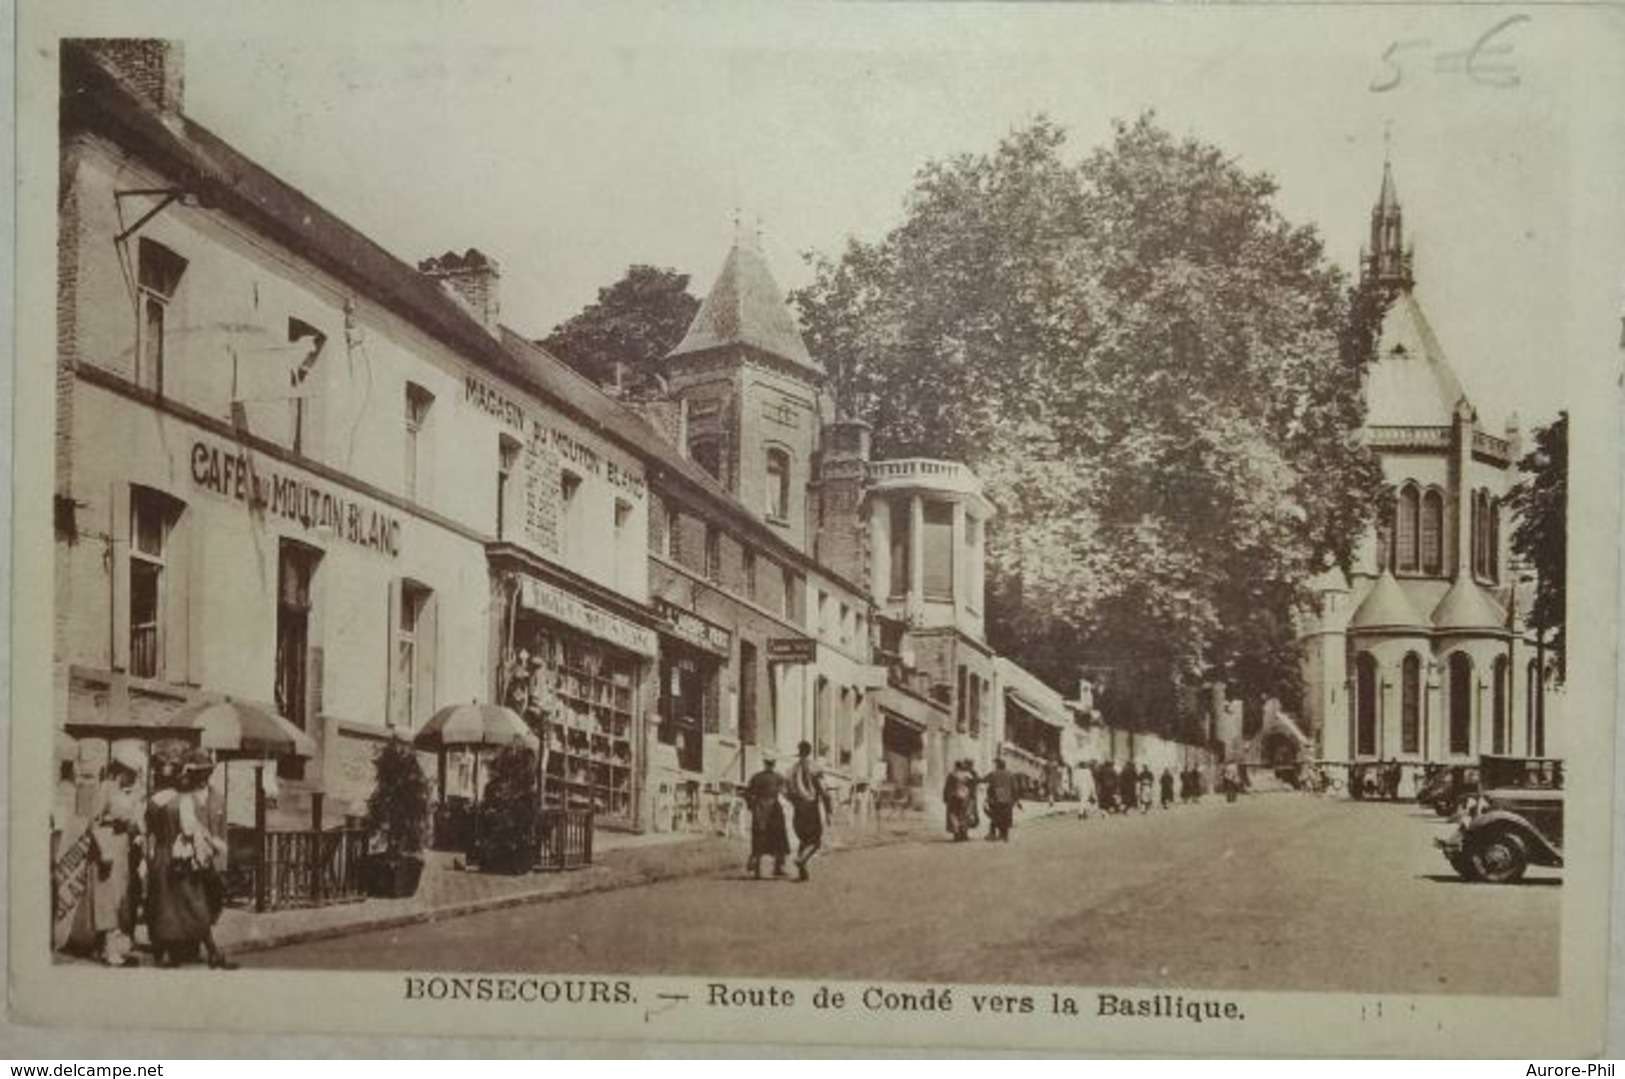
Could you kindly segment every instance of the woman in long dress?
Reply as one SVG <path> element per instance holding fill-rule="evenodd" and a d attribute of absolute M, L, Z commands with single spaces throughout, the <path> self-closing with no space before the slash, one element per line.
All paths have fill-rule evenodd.
<path fill-rule="evenodd" d="M 155 785 L 162 785 L 149 802 L 148 825 L 152 838 L 152 862 L 149 877 L 149 938 L 159 966 L 172 967 L 197 959 L 201 950 L 212 968 L 235 969 L 213 941 L 212 928 L 221 907 L 220 880 L 213 860 L 224 845 L 205 826 L 207 783 L 214 764 L 203 751 L 191 751 L 177 767 L 171 765 L 155 775 Z"/>
<path fill-rule="evenodd" d="M 91 817 L 91 835 L 94 860 L 89 869 L 90 914 L 100 960 L 108 966 L 132 966 L 137 962 L 131 953 L 138 904 L 135 886 L 138 845 L 134 841 L 141 831 L 141 795 L 136 783 L 145 767 L 138 751 L 120 747 L 110 759 Z"/>
<path fill-rule="evenodd" d="M 969 830 L 973 827 L 971 815 L 973 794 L 972 784 L 966 761 L 957 761 L 946 779 L 943 793 L 947 818 L 947 829 L 955 841 L 962 842 L 968 838 Z"/>

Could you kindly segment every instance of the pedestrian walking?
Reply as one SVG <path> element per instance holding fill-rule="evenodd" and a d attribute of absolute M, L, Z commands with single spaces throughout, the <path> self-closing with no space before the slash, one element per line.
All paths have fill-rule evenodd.
<path fill-rule="evenodd" d="M 136 841 L 142 831 L 143 799 L 137 784 L 146 767 L 142 752 L 130 745 L 114 748 L 91 815 L 91 836 L 94 861 L 89 871 L 90 913 L 99 958 L 107 966 L 134 966 L 137 961 L 131 952 L 139 904 L 138 867 L 140 844 Z"/>
<path fill-rule="evenodd" d="M 152 838 L 152 861 L 148 884 L 149 938 L 158 966 L 173 967 L 204 957 L 213 969 L 236 969 L 213 940 L 212 927 L 223 907 L 224 887 L 214 861 L 225 845 L 207 829 L 207 785 L 215 764 L 204 750 L 174 752 L 154 774 L 155 792 L 148 803 L 147 826 Z"/>
<path fill-rule="evenodd" d="M 1227 761 L 1223 767 L 1222 780 L 1226 801 L 1230 803 L 1235 802 L 1241 785 L 1241 779 L 1239 769 L 1234 761 Z"/>
<path fill-rule="evenodd" d="M 822 781 L 822 770 L 812 756 L 812 745 L 806 741 L 798 743 L 798 760 L 791 770 L 787 791 L 792 805 L 793 827 L 798 840 L 796 859 L 798 883 L 810 880 L 808 864 L 821 847 L 826 815 L 832 811 L 831 799 Z"/>
<path fill-rule="evenodd" d="M 1147 813 L 1152 807 L 1154 798 L 1155 780 L 1149 766 L 1142 766 L 1137 778 L 1137 794 L 1139 807 L 1142 813 Z"/>
<path fill-rule="evenodd" d="M 1138 802 L 1138 776 L 1131 761 L 1125 761 L 1117 778 L 1118 806 L 1120 813 L 1128 814 Z"/>
<path fill-rule="evenodd" d="M 943 797 L 946 811 L 946 828 L 956 842 L 964 842 L 972 826 L 974 787 L 968 761 L 960 760 L 955 762 L 944 783 Z"/>
<path fill-rule="evenodd" d="M 1171 769 L 1165 767 L 1160 777 L 1160 785 L 1161 805 L 1163 809 L 1168 809 L 1173 805 L 1175 782 Z"/>
<path fill-rule="evenodd" d="M 1079 819 L 1087 819 L 1097 806 L 1097 800 L 1094 767 L 1094 762 L 1090 761 L 1077 768 L 1077 781 L 1079 800 Z"/>
<path fill-rule="evenodd" d="M 1001 756 L 995 759 L 993 772 L 986 778 L 987 798 L 987 810 L 990 822 L 988 839 L 1008 842 L 1013 825 L 1013 812 L 1021 804 L 1015 775 L 1008 770 L 1005 762 Z"/>
<path fill-rule="evenodd" d="M 785 790 L 784 778 L 775 771 L 775 758 L 764 755 L 761 769 L 750 779 L 743 796 L 751 815 L 751 847 L 746 869 L 758 880 L 761 876 L 761 861 L 765 856 L 774 859 L 774 877 L 785 877 L 784 862 L 789 853 L 788 837 L 780 800 Z"/>

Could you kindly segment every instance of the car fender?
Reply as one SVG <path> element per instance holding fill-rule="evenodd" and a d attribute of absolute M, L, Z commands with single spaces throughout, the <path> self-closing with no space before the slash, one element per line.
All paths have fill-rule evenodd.
<path fill-rule="evenodd" d="M 1563 852 L 1548 841 L 1523 818 L 1518 814 L 1502 810 L 1490 810 L 1473 817 L 1462 829 L 1459 840 L 1463 846 L 1470 844 L 1476 836 L 1491 830 L 1506 830 L 1517 836 L 1523 843 L 1532 860 L 1539 861 L 1551 860 L 1561 865 Z"/>

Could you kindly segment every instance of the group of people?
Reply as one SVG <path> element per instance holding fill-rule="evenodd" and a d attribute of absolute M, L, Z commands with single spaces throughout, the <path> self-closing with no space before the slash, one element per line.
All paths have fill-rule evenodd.
<path fill-rule="evenodd" d="M 1021 806 L 1020 789 L 1014 774 L 1009 771 L 1003 758 L 997 758 L 991 771 L 984 777 L 977 773 L 972 760 L 964 759 L 955 762 L 945 781 L 943 792 L 947 830 L 956 842 L 964 842 L 980 824 L 978 793 L 985 788 L 985 804 L 988 820 L 987 840 L 1008 842 L 1013 827 L 1015 810 Z"/>
<path fill-rule="evenodd" d="M 1142 813 L 1149 812 L 1159 801 L 1163 809 L 1171 808 L 1177 798 L 1181 804 L 1199 803 L 1204 791 L 1204 781 L 1200 768 L 1188 768 L 1176 773 L 1167 766 L 1157 776 L 1148 765 L 1124 761 L 1119 768 L 1109 761 L 1090 761 L 1078 768 L 1079 815 L 1084 818 L 1096 811 L 1107 814 L 1127 813 L 1137 809 Z"/>
<path fill-rule="evenodd" d="M 1351 770 L 1351 791 L 1357 798 L 1398 800 L 1406 766 L 1395 759 L 1354 764 Z"/>
<path fill-rule="evenodd" d="M 224 883 L 216 864 L 226 845 L 207 826 L 208 783 L 216 764 L 206 751 L 168 742 L 160 745 L 151 758 L 151 795 L 142 792 L 142 777 L 148 770 L 145 754 L 128 744 L 113 748 L 86 827 L 58 857 L 54 867 L 53 894 L 60 946 L 89 952 L 108 966 L 138 966 L 134 948 L 137 928 L 143 924 L 156 965 L 167 968 L 204 960 L 215 969 L 235 969 L 213 940 L 213 927 L 224 904 Z"/>
<path fill-rule="evenodd" d="M 821 848 L 827 816 L 833 812 L 833 803 L 823 782 L 822 771 L 813 757 L 811 744 L 803 740 L 798 746 L 797 760 L 786 777 L 777 773 L 775 757 L 764 755 L 762 767 L 750 780 L 743 795 L 751 815 L 751 845 L 746 872 L 761 880 L 763 859 L 773 859 L 773 877 L 786 877 L 785 861 L 789 854 L 789 833 L 792 829 L 799 843 L 795 858 L 798 883 L 810 880 L 809 862 Z M 785 801 L 789 803 L 790 829 L 786 827 Z"/>

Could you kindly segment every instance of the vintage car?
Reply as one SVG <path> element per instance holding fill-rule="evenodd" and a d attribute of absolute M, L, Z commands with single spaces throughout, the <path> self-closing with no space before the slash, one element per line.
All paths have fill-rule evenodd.
<path fill-rule="evenodd" d="M 1429 806 L 1441 817 L 1451 817 L 1457 813 L 1465 799 L 1477 791 L 1479 784 L 1478 768 L 1470 765 L 1431 764 L 1427 766 L 1416 796 L 1418 803 Z"/>
<path fill-rule="evenodd" d="M 1464 878 L 1504 884 L 1521 878 L 1529 865 L 1561 867 L 1563 863 L 1563 762 L 1548 758 L 1516 758 L 1485 755 L 1479 762 L 1479 793 L 1466 801 L 1460 826 L 1452 836 L 1436 841 L 1453 868 Z"/>

